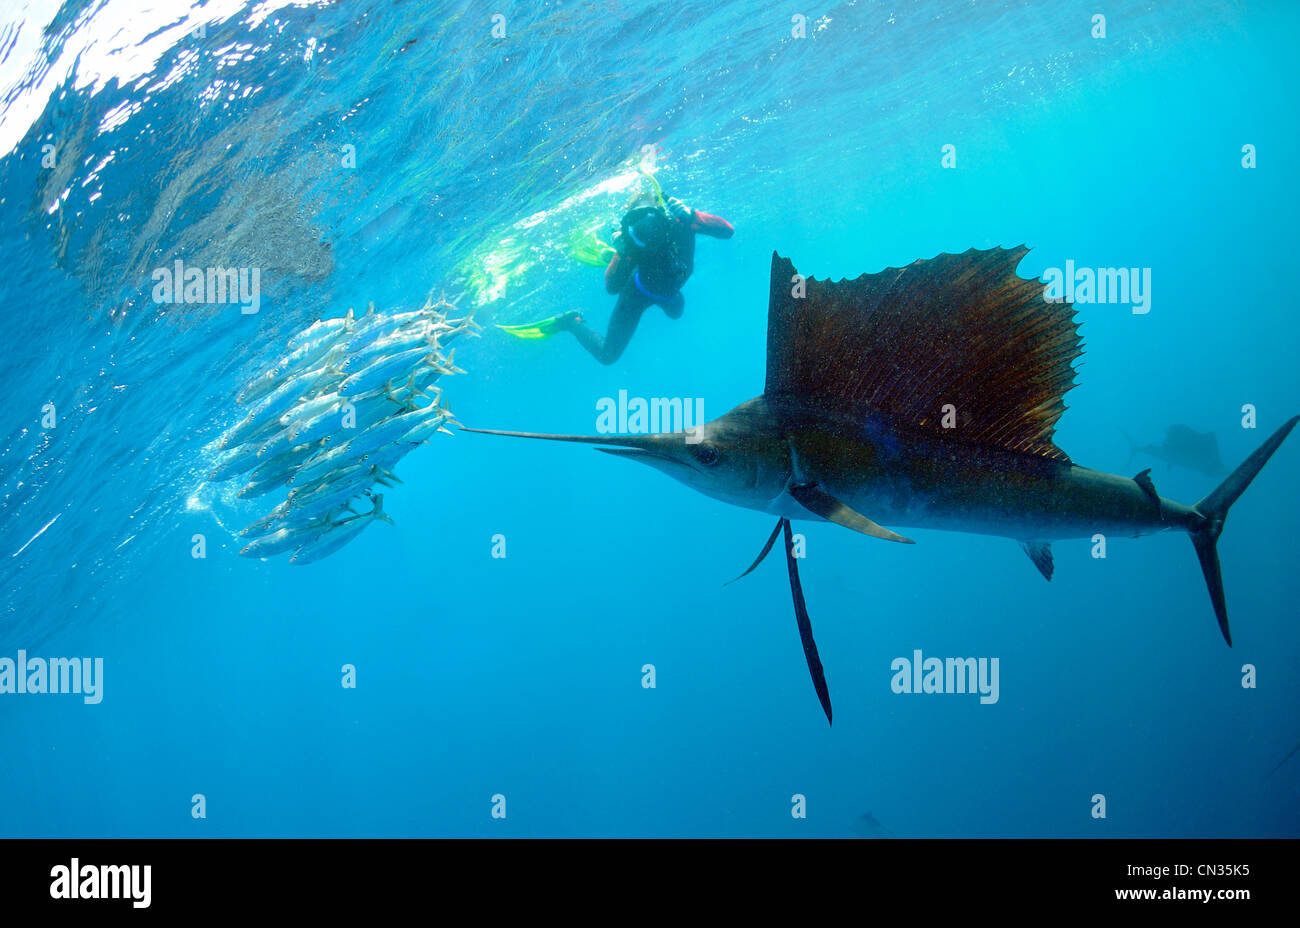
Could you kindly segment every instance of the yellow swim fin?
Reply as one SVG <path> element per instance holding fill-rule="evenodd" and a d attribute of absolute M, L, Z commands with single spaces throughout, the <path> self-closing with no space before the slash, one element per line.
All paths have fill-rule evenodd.
<path fill-rule="evenodd" d="M 599 237 L 598 230 L 602 227 L 598 225 L 577 234 L 570 241 L 569 250 L 572 257 L 579 262 L 586 265 L 597 267 L 603 267 L 608 264 L 615 252 L 614 248 Z"/>
<path fill-rule="evenodd" d="M 518 338 L 531 340 L 546 339 L 564 330 L 566 323 L 572 319 L 579 318 L 575 312 L 569 312 L 531 323 L 510 325 L 497 324 L 498 328 Z"/>

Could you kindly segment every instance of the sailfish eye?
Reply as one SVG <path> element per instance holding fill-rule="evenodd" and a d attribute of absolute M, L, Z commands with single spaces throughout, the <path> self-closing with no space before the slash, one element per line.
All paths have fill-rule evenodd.
<path fill-rule="evenodd" d="M 711 467 L 717 463 L 719 459 L 719 453 L 712 443 L 706 442 L 701 443 L 689 446 L 693 455 L 699 463 L 707 467 Z"/>

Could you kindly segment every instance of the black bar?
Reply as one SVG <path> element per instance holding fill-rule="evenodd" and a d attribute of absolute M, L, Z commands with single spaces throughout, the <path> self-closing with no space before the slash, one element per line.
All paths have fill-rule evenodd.
<path fill-rule="evenodd" d="M 494 911 L 512 902 L 565 899 L 575 908 L 623 902 L 623 917 L 639 919 L 656 910 L 666 917 L 701 893 L 739 909 L 766 906 L 774 896 L 830 906 L 842 900 L 862 915 L 900 910 L 921 913 L 1048 913 L 1098 910 L 1183 913 L 1196 909 L 1229 915 L 1256 904 L 1276 909 L 1294 900 L 1295 842 L 1284 840 L 1055 840 L 628 841 L 250 840 L 54 840 L 9 840 L 0 845 L 0 895 L 7 915 L 28 911 L 85 915 L 231 915 L 272 912 L 372 915 L 415 905 L 429 911 L 454 903 Z M 69 867 L 75 857 L 79 866 L 149 865 L 149 906 L 136 908 L 131 899 L 52 899 L 55 867 Z M 1245 893 L 1245 898 L 1188 899 L 1205 891 Z M 1154 891 L 1154 899 L 1118 898 L 1133 891 Z"/>

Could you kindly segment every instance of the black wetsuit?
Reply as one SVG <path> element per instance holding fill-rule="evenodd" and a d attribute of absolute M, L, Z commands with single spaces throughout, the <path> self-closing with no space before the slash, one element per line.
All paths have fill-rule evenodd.
<path fill-rule="evenodd" d="M 677 218 L 658 208 L 640 208 L 625 215 L 618 249 L 606 269 L 605 280 L 607 292 L 619 295 L 604 337 L 576 319 L 568 328 L 586 349 L 602 364 L 610 365 L 620 357 L 633 335 L 644 311 L 652 305 L 659 305 L 670 318 L 680 318 L 684 309 L 684 299 L 680 290 L 693 271 L 695 234 L 704 234 L 719 238 L 731 238 L 734 228 L 722 218 L 691 209 L 688 215 Z"/>

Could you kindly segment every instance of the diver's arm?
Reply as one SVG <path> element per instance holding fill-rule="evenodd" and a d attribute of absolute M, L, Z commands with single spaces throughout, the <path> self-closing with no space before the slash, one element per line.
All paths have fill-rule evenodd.
<path fill-rule="evenodd" d="M 607 266 L 605 274 L 605 284 L 608 294 L 616 294 L 620 292 L 630 277 L 635 267 L 635 261 L 620 251 L 616 250 Z"/>
<path fill-rule="evenodd" d="M 731 238 L 734 234 L 734 227 L 724 219 L 718 216 L 702 212 L 697 209 L 693 211 L 693 222 L 691 226 L 693 232 L 708 235 L 716 238 L 725 239 Z"/>
<path fill-rule="evenodd" d="M 724 239 L 732 237 L 735 229 L 724 219 L 689 207 L 673 196 L 667 199 L 668 210 L 678 221 L 686 224 L 693 233 L 702 234 Z"/>

